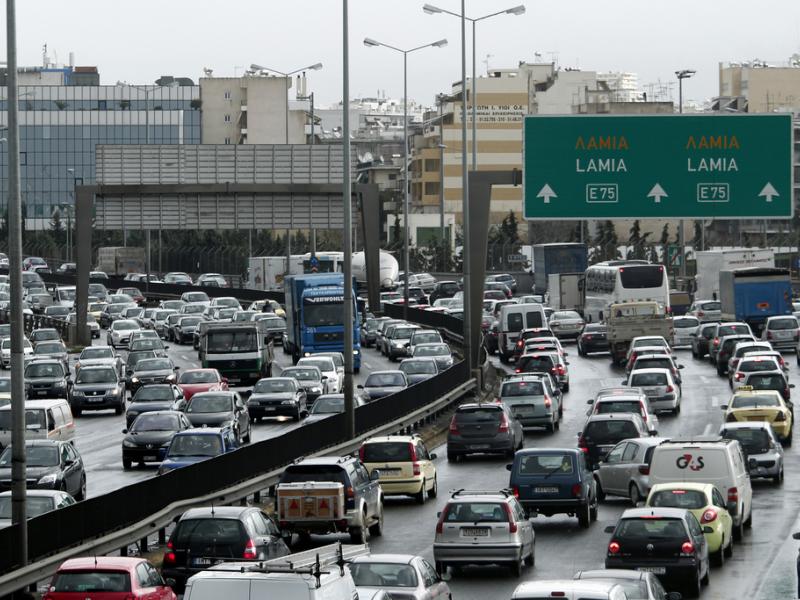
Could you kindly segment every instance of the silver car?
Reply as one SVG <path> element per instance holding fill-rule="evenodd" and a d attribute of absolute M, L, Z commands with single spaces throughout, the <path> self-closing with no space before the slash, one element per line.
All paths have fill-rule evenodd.
<path fill-rule="evenodd" d="M 670 411 L 676 415 L 680 412 L 681 394 L 681 389 L 673 377 L 671 371 L 667 369 L 642 369 L 631 372 L 628 379 L 623 381 L 623 385 L 642 388 L 650 402 L 650 406 L 655 412 L 664 411 Z"/>
<path fill-rule="evenodd" d="M 738 440 L 748 459 L 755 459 L 756 463 L 755 467 L 750 469 L 750 478 L 771 478 L 776 484 L 780 484 L 784 478 L 784 451 L 781 444 L 771 426 L 766 422 L 732 422 L 723 424 L 718 432 L 722 438 Z"/>
<path fill-rule="evenodd" d="M 598 581 L 617 584 L 625 593 L 626 600 L 682 600 L 682 595 L 677 592 L 667 592 L 664 588 L 655 574 L 651 572 L 638 571 L 631 569 L 597 569 L 577 572 L 574 576 L 574 580 L 589 581 Z"/>
<path fill-rule="evenodd" d="M 122 319 L 113 322 L 109 328 L 107 335 L 107 345 L 117 348 L 120 347 L 127 348 L 132 333 L 139 330 L 141 326 L 135 321 Z"/>
<path fill-rule="evenodd" d="M 596 400 L 591 399 L 586 403 L 592 406 L 587 412 L 587 416 L 594 414 L 627 413 L 632 413 L 640 415 L 651 435 L 656 435 L 658 428 L 658 417 L 651 411 L 649 401 L 646 395 L 640 390 L 631 390 L 627 394 L 623 394 L 608 396 L 604 396 Z"/>
<path fill-rule="evenodd" d="M 650 437 L 626 439 L 618 443 L 606 456 L 595 471 L 598 497 L 601 501 L 608 495 L 620 496 L 629 498 L 634 507 L 641 501 L 646 499 L 650 490 L 649 471 L 654 449 L 667 438 Z"/>
<path fill-rule="evenodd" d="M 698 318 L 703 323 L 708 322 L 721 321 L 721 302 L 717 300 L 695 300 L 689 309 L 688 313 Z"/>
<path fill-rule="evenodd" d="M 535 373 L 510 377 L 504 380 L 500 389 L 499 400 L 508 407 L 514 417 L 524 427 L 544 427 L 551 433 L 559 429 L 560 422 L 563 411 L 560 394 L 555 394 L 551 386 L 551 380 Z"/>
<path fill-rule="evenodd" d="M 423 357 L 433 357 L 436 361 L 440 372 L 452 366 L 454 362 L 451 349 L 446 343 L 432 343 L 430 344 L 420 344 L 414 347 L 412 355 L 414 358 Z"/>
<path fill-rule="evenodd" d="M 444 574 L 449 566 L 458 566 L 470 564 L 496 564 L 507 565 L 517 577 L 521 574 L 523 562 L 531 567 L 535 560 L 535 535 L 532 525 L 519 502 L 510 490 L 495 492 L 460 490 L 454 492 L 439 515 L 433 547 L 433 553 L 436 569 L 439 574 Z"/>
<path fill-rule="evenodd" d="M 800 343 L 800 323 L 794 315 L 770 316 L 766 322 L 760 338 L 765 341 L 769 341 L 775 349 L 796 351 Z"/>
<path fill-rule="evenodd" d="M 559 338 L 577 338 L 583 330 L 585 323 L 582 317 L 576 311 L 556 311 L 549 319 L 549 325 L 552 332 Z"/>
<path fill-rule="evenodd" d="M 451 593 L 447 584 L 424 558 L 412 555 L 396 554 L 372 554 L 368 556 L 359 556 L 350 561 L 348 567 L 358 592 L 359 598 L 374 598 L 373 594 L 380 590 L 387 592 L 391 598 L 401 598 L 405 600 L 449 600 Z"/>
<path fill-rule="evenodd" d="M 700 323 L 697 317 L 689 315 L 690 316 L 677 316 L 673 318 L 673 336 L 672 347 L 685 346 L 690 346 L 692 342 L 692 334 L 696 333 Z"/>

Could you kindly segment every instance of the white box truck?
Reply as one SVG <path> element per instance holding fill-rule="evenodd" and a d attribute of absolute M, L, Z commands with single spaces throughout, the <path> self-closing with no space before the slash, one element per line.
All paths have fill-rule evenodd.
<path fill-rule="evenodd" d="M 266 291 L 283 291 L 284 287 L 283 283 L 286 272 L 286 256 L 266 256 L 264 257 L 249 257 L 248 288 Z M 303 255 L 292 255 L 290 264 L 289 275 L 303 274 Z"/>
<path fill-rule="evenodd" d="M 97 270 L 102 271 L 111 276 L 123 276 L 129 273 L 144 273 L 145 269 L 145 249 L 141 247 L 129 247 L 99 247 L 97 253 Z"/>
<path fill-rule="evenodd" d="M 700 251 L 696 253 L 696 271 L 694 300 L 705 300 L 720 299 L 719 275 L 721 271 L 732 271 L 737 269 L 753 267 L 766 268 L 774 268 L 775 264 L 773 249 L 747 248 L 733 248 L 718 250 Z"/>
<path fill-rule="evenodd" d="M 585 273 L 560 273 L 548 275 L 547 305 L 556 310 L 573 310 L 583 314 L 583 296 L 582 292 L 583 282 L 585 277 Z"/>

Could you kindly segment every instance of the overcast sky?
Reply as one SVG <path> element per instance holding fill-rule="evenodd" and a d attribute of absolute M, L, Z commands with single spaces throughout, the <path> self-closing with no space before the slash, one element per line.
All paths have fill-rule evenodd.
<path fill-rule="evenodd" d="M 43 44 L 65 64 L 70 51 L 75 52 L 77 65 L 98 65 L 103 85 L 122 80 L 138 84 L 151 83 L 162 74 L 186 76 L 198 81 L 204 67 L 213 68 L 215 76 L 234 76 L 253 63 L 288 71 L 318 62 L 325 64 L 322 71 L 311 72 L 309 91 L 314 91 L 321 105 L 341 100 L 341 0 L 140 0 L 134 3 L 117 0 L 17 0 L 19 65 L 41 65 Z M 524 2 L 528 12 L 522 16 L 502 15 L 478 24 L 478 74 L 485 72 L 486 54 L 491 68 L 515 67 L 519 61 L 533 61 L 537 51 L 547 62 L 553 57 L 560 66 L 602 71 L 615 70 L 637 72 L 642 89 L 648 83 L 675 81 L 674 70 L 688 68 L 698 71 L 696 77 L 684 84 L 684 97 L 700 102 L 718 94 L 718 62 L 758 59 L 781 64 L 800 49 L 800 3 L 796 0 L 513 0 L 467 0 L 467 16 L 480 16 Z M 381 90 L 394 97 L 402 97 L 402 55 L 383 48 L 367 48 L 361 43 L 365 36 L 406 49 L 447 37 L 449 47 L 425 49 L 409 56 L 409 97 L 430 106 L 437 92 L 449 91 L 452 83 L 460 78 L 460 23 L 454 16 L 424 14 L 424 0 L 350 0 L 351 97 L 374 96 Z M 434 4 L 459 13 L 460 0 L 430 0 Z M 5 33 L 5 13 L 2 9 L 2 29 Z"/>

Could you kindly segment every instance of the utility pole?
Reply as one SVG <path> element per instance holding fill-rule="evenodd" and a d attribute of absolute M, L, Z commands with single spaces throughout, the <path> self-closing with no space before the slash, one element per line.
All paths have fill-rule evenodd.
<path fill-rule="evenodd" d="M 684 221 L 682 218 L 679 222 L 679 251 L 681 260 L 680 267 L 680 274 L 682 278 L 686 278 L 686 264 L 685 241 Z M 695 70 L 684 69 L 675 72 L 678 79 L 679 87 L 679 114 L 683 114 L 682 86 L 683 80 L 691 77 L 695 74 Z"/>
<path fill-rule="evenodd" d="M 355 439 L 355 411 L 353 393 L 353 366 L 354 362 L 353 347 L 354 330 L 353 325 L 352 247 L 352 210 L 350 138 L 349 107 L 349 33 L 348 0 L 342 0 L 343 12 L 343 45 L 342 49 L 343 59 L 343 113 L 342 117 L 343 167 L 342 197 L 344 222 L 343 228 L 344 262 L 343 266 L 344 284 L 344 316 L 344 359 L 345 365 L 344 398 L 346 421 L 345 434 L 347 439 Z"/>

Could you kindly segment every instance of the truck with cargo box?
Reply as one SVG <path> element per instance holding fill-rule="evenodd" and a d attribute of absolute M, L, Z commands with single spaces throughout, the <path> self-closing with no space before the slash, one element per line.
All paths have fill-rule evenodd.
<path fill-rule="evenodd" d="M 792 290 L 789 270 L 777 268 L 746 268 L 720 272 L 720 296 L 722 321 L 744 321 L 749 325 L 755 335 L 759 336 L 767 319 L 772 316 L 791 315 L 793 311 L 792 304 Z"/>

